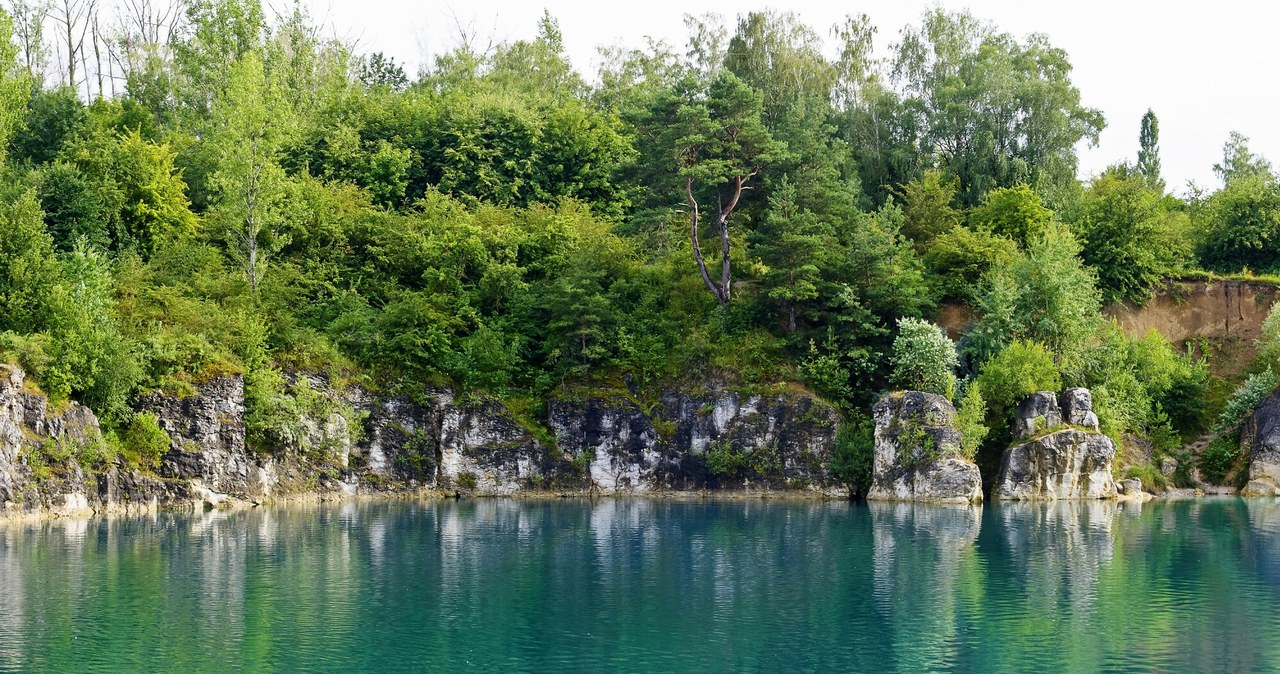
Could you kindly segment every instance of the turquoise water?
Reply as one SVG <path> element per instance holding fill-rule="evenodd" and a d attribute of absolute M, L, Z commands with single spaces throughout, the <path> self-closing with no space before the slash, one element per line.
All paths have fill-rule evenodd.
<path fill-rule="evenodd" d="M 135 518 L 0 524 L 0 671 L 184 671 L 832 671 L 913 672 L 1280 671 L 1280 503 L 1269 501 L 1215 500 L 1137 505 L 1107 503 L 969 508 L 753 501 L 695 502 L 610 500 L 356 504 Z"/>

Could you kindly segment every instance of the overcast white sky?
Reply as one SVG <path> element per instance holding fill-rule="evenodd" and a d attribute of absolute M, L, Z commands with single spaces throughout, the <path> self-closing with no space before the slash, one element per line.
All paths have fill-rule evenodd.
<path fill-rule="evenodd" d="M 967 9 L 1018 37 L 1041 31 L 1068 52 L 1085 104 L 1102 110 L 1108 123 L 1098 147 L 1081 149 L 1081 177 L 1098 172 L 1114 161 L 1135 157 L 1140 118 L 1149 106 L 1160 118 L 1163 170 L 1170 188 L 1180 193 L 1188 179 L 1207 187 L 1218 185 L 1211 168 L 1229 131 L 1237 130 L 1250 137 L 1253 151 L 1280 159 L 1280 77 L 1280 43 L 1275 36 L 1280 23 L 1280 4 L 1265 1 L 1215 0 L 1188 2 L 1181 0 L 973 0 L 941 2 L 947 9 Z M 618 3 L 571 0 L 308 0 L 315 16 L 343 37 L 356 40 L 362 51 L 384 51 L 416 70 L 420 62 L 457 44 L 457 23 L 469 24 L 484 38 L 491 34 L 499 41 L 532 37 L 544 7 L 558 19 L 574 65 L 590 79 L 598 62 L 596 48 L 601 45 L 640 46 L 645 35 L 663 39 L 680 48 L 685 44 L 684 14 L 714 12 L 730 16 L 762 7 L 793 11 L 822 34 L 848 13 L 867 13 L 878 28 L 877 48 L 883 52 L 906 24 L 916 22 L 924 10 L 938 3 L 921 0 L 863 0 L 856 2 L 797 0 L 754 5 L 736 0 L 636 0 Z"/>

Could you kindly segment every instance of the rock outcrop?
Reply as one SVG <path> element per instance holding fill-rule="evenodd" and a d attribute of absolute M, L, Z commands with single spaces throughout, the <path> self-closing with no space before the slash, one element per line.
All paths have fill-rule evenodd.
<path fill-rule="evenodd" d="M 955 409 L 943 396 L 917 391 L 887 393 L 873 408 L 875 423 L 873 476 L 867 499 L 953 503 L 972 503 L 982 500 L 981 476 L 976 465 L 962 457 L 960 432 L 954 428 Z"/>
<path fill-rule="evenodd" d="M 1249 458 L 1248 481 L 1241 493 L 1246 496 L 1273 496 L 1280 495 L 1280 392 L 1274 392 L 1260 404 L 1246 422 L 1241 433 L 1241 450 Z"/>
<path fill-rule="evenodd" d="M 1097 418 L 1091 408 L 1091 396 L 1086 389 L 1070 389 L 1060 397 L 1050 392 L 1036 393 L 1024 400 L 1013 423 L 1014 441 L 1021 441 L 1004 452 L 991 494 L 993 500 L 1047 500 L 1111 498 L 1117 496 L 1117 486 L 1112 475 L 1112 463 L 1116 455 L 1115 443 L 1108 437 L 1098 432 Z"/>
<path fill-rule="evenodd" d="M 629 396 L 581 398 L 554 397 L 548 403 L 548 423 L 560 450 L 566 452 L 576 465 L 584 466 L 584 477 L 590 489 L 604 493 L 640 493 L 712 489 L 813 491 L 835 496 L 848 494 L 829 474 L 827 468 L 840 419 L 834 408 L 805 392 L 789 392 L 749 395 L 722 389 L 699 394 L 669 390 L 662 393 L 647 413 Z"/>
<path fill-rule="evenodd" d="M 39 511 L 70 515 L 108 509 L 154 508 L 159 503 L 181 498 L 181 490 L 153 477 L 137 475 L 109 462 L 97 418 L 88 408 L 73 402 L 53 405 L 43 393 L 29 385 L 21 368 L 0 363 L 0 516 Z"/>
<path fill-rule="evenodd" d="M 425 390 L 413 395 L 378 395 L 356 385 L 336 386 L 320 375 L 286 374 L 277 399 L 277 424 L 255 435 L 246 419 L 245 384 L 241 375 L 222 376 L 193 386 L 186 396 L 155 392 L 140 397 L 136 409 L 154 414 L 171 443 L 154 471 L 131 468 L 115 457 L 91 464 L 92 447 L 103 439 L 93 412 L 73 402 L 54 411 L 43 394 L 26 387 L 21 369 L 0 365 L 0 513 L 61 510 L 98 511 L 114 507 L 205 506 L 266 502 L 295 494 L 343 496 L 360 492 L 436 490 L 494 496 L 537 490 L 564 493 L 623 494 L 730 489 L 737 491 L 787 490 L 842 497 L 849 492 L 827 472 L 840 419 L 833 407 L 800 390 L 750 395 L 716 387 L 700 393 L 668 390 L 642 404 L 633 392 L 555 396 L 547 401 L 544 419 L 514 413 L 499 401 L 481 396 L 459 397 L 447 390 Z"/>

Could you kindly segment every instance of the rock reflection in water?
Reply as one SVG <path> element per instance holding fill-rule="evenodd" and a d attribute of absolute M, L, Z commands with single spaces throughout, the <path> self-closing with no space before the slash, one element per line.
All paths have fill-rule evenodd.
<path fill-rule="evenodd" d="M 742 501 L 703 502 L 608 498 L 326 505 L 102 520 L 66 520 L 0 524 L 0 671 L 423 671 L 973 671 L 1006 672 L 1189 671 L 1276 671 L 1280 666 L 1280 617 L 1273 609 L 1280 597 L 1280 503 L 1231 499 L 1176 503 L 995 504 L 979 508 L 880 503 Z"/>
<path fill-rule="evenodd" d="M 971 573 L 976 562 L 973 546 L 979 534 L 981 508 L 964 505 L 931 505 L 900 503 L 870 503 L 869 508 L 873 526 L 874 598 L 877 610 L 890 618 L 893 664 L 886 663 L 885 671 L 915 672 L 944 669 L 957 658 L 960 605 L 965 599 L 957 590 L 957 575 Z"/>

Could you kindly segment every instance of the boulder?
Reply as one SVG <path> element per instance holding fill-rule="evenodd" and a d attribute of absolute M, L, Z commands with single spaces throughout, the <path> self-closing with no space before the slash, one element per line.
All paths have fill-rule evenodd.
<path fill-rule="evenodd" d="M 1050 392 L 1037 392 L 1025 398 L 1018 407 L 1013 427 L 1013 436 L 1015 440 L 1031 437 L 1045 430 L 1063 425 L 1064 421 L 1057 394 Z"/>
<path fill-rule="evenodd" d="M 1273 496 L 1280 492 L 1280 390 L 1269 395 L 1254 411 L 1242 428 L 1241 437 L 1241 451 L 1249 458 L 1248 483 L 1241 493 L 1246 496 Z"/>
<path fill-rule="evenodd" d="M 1142 494 L 1143 490 L 1141 480 L 1134 478 L 1128 478 L 1117 483 L 1117 490 L 1120 495 L 1131 496 Z"/>
<path fill-rule="evenodd" d="M 1065 428 L 1014 446 L 1005 450 L 991 495 L 994 500 L 1048 500 L 1109 498 L 1117 495 L 1117 487 L 1112 477 L 1112 462 L 1116 454 L 1116 447 L 1112 440 L 1103 434 L 1072 428 Z"/>
<path fill-rule="evenodd" d="M 875 423 L 875 441 L 872 483 L 867 496 L 870 500 L 884 500 L 965 503 L 979 502 L 982 498 L 981 479 L 977 466 L 962 457 L 960 432 L 954 428 L 955 409 L 943 396 L 925 392 L 907 391 L 887 394 L 873 407 Z"/>
<path fill-rule="evenodd" d="M 1159 465 L 1159 469 L 1162 475 L 1167 478 L 1173 478 L 1179 467 L 1179 462 L 1173 457 L 1166 456 L 1161 458 Z"/>
<path fill-rule="evenodd" d="M 1092 399 L 1091 392 L 1086 388 L 1072 388 L 1063 393 L 1060 400 L 1061 416 L 1065 423 L 1071 425 L 1089 429 L 1095 431 L 1099 431 L 1099 419 L 1092 409 Z"/>

